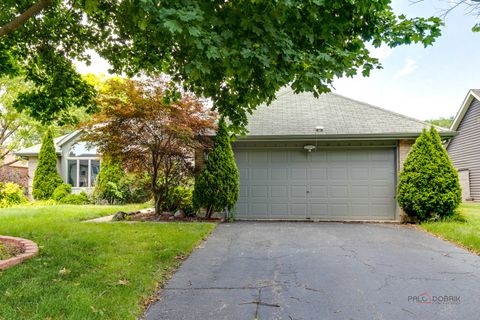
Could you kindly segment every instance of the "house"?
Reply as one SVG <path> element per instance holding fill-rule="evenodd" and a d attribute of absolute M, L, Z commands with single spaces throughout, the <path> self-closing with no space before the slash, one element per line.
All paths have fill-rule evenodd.
<path fill-rule="evenodd" d="M 432 126 L 421 121 L 332 93 L 321 95 L 318 99 L 309 93 L 294 94 L 292 90 L 286 88 L 279 91 L 276 99 L 268 106 L 260 106 L 248 119 L 248 135 L 239 137 L 233 146 L 240 175 L 240 196 L 234 212 L 236 219 L 337 220 L 402 220 L 403 214 L 396 202 L 396 186 L 399 173 L 410 148 L 423 129 Z M 443 140 L 454 136 L 455 132 L 442 128 L 437 128 Z"/>
<path fill-rule="evenodd" d="M 80 141 L 82 133 L 79 129 L 71 133 L 55 138 L 54 140 L 57 156 L 57 168 L 64 182 L 72 185 L 72 193 L 79 193 L 82 191 L 91 192 L 95 184 L 96 178 L 100 170 L 100 157 L 95 148 L 89 148 L 85 142 Z M 28 161 L 28 195 L 32 194 L 33 181 L 34 173 L 37 167 L 38 157 L 40 152 L 41 144 L 33 146 L 14 153 L 18 156 L 22 157 Z"/>
<path fill-rule="evenodd" d="M 28 164 L 25 160 L 20 160 L 13 154 L 9 152 L 5 156 L 2 162 L 6 165 L 0 168 L 0 182 L 12 182 L 17 184 L 23 187 L 27 192 L 28 186 Z"/>
<path fill-rule="evenodd" d="M 480 201 L 480 89 L 471 89 L 468 93 L 459 110 L 450 129 L 454 131 L 458 131 L 458 135 L 453 138 L 447 145 L 447 150 L 455 167 L 459 173 L 460 182 L 462 189 L 462 195 L 464 200 Z"/>

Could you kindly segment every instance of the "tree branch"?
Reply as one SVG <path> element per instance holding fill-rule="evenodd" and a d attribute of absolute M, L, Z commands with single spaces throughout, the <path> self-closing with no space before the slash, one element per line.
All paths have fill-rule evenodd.
<path fill-rule="evenodd" d="M 0 168 L 3 168 L 11 165 L 21 160 L 17 158 L 17 159 L 11 161 L 7 163 L 2 163 L 0 166 Z"/>
<path fill-rule="evenodd" d="M 1 27 L 0 28 L 0 37 L 2 37 L 12 32 L 13 32 L 23 24 L 30 18 L 36 15 L 46 8 L 52 4 L 52 0 L 40 0 L 30 7 L 20 15 L 16 17 L 11 21 Z"/>

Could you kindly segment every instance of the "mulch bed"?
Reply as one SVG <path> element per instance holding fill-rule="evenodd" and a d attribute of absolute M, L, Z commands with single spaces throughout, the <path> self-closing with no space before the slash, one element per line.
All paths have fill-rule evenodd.
<path fill-rule="evenodd" d="M 8 236 L 0 236 L 0 271 L 21 263 L 27 259 L 37 255 L 39 250 L 37 244 L 27 239 L 20 238 Z"/>
<path fill-rule="evenodd" d="M 200 217 L 189 217 L 177 218 L 172 215 L 168 214 L 157 215 L 153 212 L 148 212 L 146 213 L 137 213 L 133 215 L 128 216 L 127 221 L 148 221 L 152 222 L 156 221 L 163 222 L 220 222 L 223 220 L 219 218 L 213 218 L 207 219 Z"/>
<path fill-rule="evenodd" d="M 25 252 L 25 248 L 17 243 L 0 241 L 0 260 L 6 260 L 21 254 Z"/>

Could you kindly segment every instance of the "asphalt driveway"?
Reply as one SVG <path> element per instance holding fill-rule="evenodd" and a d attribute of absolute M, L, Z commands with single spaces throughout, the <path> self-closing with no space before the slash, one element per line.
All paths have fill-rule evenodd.
<path fill-rule="evenodd" d="M 480 319 L 480 258 L 449 243 L 417 230 L 399 225 L 371 224 L 248 222 L 219 225 L 213 235 L 185 261 L 179 270 L 160 293 L 160 299 L 147 310 L 146 319 L 288 319 L 450 319 Z"/>

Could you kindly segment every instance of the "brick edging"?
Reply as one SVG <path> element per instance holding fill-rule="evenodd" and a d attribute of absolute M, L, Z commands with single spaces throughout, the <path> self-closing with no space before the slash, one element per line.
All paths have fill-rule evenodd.
<path fill-rule="evenodd" d="M 25 251 L 17 256 L 10 258 L 6 260 L 0 260 L 0 270 L 4 270 L 10 267 L 17 265 L 30 258 L 37 255 L 39 251 L 37 244 L 32 241 L 26 239 L 14 237 L 6 236 L 0 236 L 0 241 L 4 243 L 14 243 L 22 247 Z"/>

